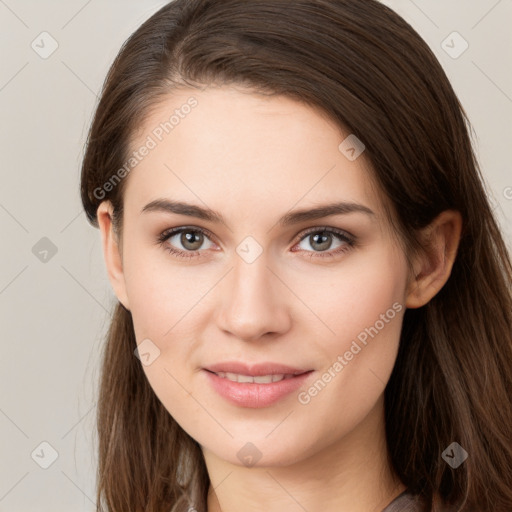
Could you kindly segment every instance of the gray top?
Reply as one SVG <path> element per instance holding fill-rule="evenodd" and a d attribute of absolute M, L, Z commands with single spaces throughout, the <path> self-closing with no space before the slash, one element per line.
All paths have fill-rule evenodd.
<path fill-rule="evenodd" d="M 384 508 L 382 512 L 423 512 L 424 510 L 422 503 L 418 497 L 411 494 L 406 490 L 393 500 L 389 505 Z"/>

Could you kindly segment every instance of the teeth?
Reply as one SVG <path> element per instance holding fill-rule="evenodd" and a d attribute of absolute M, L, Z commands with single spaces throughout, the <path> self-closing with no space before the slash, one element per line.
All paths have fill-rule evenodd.
<path fill-rule="evenodd" d="M 234 382 L 245 383 L 261 383 L 266 384 L 280 381 L 284 379 L 291 378 L 294 376 L 290 374 L 278 374 L 258 376 L 250 376 L 238 374 L 227 372 L 218 372 L 217 375 L 222 378 L 226 378 Z"/>

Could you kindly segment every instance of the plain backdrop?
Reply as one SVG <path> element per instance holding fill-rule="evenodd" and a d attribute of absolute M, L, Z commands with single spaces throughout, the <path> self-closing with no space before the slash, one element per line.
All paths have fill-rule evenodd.
<path fill-rule="evenodd" d="M 88 0 L 0 0 L 0 41 L 2 60 L 0 71 L 1 159 L 0 217 L 1 239 L 0 292 L 1 330 L 0 381 L 0 512 L 95 511 L 96 434 L 94 429 L 99 356 L 115 298 L 107 278 L 98 231 L 87 223 L 79 198 L 79 174 L 85 139 L 105 74 L 125 39 L 145 20 L 163 5 L 165 1 Z M 512 0 L 388 0 L 384 2 L 397 11 L 421 34 L 440 60 L 474 127 L 473 137 L 491 199 L 508 244 L 512 246 L 512 181 L 511 164 L 512 74 L 510 69 Z"/>

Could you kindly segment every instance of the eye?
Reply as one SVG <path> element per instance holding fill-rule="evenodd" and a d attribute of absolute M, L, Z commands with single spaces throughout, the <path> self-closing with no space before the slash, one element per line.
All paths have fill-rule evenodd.
<path fill-rule="evenodd" d="M 326 227 L 316 227 L 310 229 L 303 233 L 297 244 L 292 248 L 292 252 L 303 252 L 310 253 L 308 258 L 325 257 L 331 258 L 337 255 L 348 251 L 355 246 L 355 237 L 339 229 Z M 188 259 L 200 256 L 201 250 L 210 248 L 216 245 L 211 242 L 209 247 L 202 247 L 206 240 L 210 240 L 211 235 L 206 229 L 195 227 L 187 227 L 185 226 L 164 231 L 156 241 L 172 254 L 180 258 Z M 298 251 L 295 247 L 306 241 L 314 250 L 307 250 Z M 332 248 L 333 239 L 337 239 L 339 243 L 333 250 L 327 251 Z M 182 246 L 176 247 L 175 243 Z M 170 242 L 174 239 L 177 239 L 172 243 Z"/>
<path fill-rule="evenodd" d="M 197 256 L 199 251 L 205 240 L 210 236 L 208 232 L 201 228 L 181 227 L 165 231 L 159 236 L 157 241 L 169 252 L 179 257 L 187 259 Z M 169 243 L 173 238 L 177 239 L 175 243 L 180 243 L 182 248 L 177 248 Z"/>
<path fill-rule="evenodd" d="M 355 246 L 355 237 L 341 230 L 334 228 L 323 227 L 321 228 L 316 227 L 308 230 L 300 239 L 299 244 L 306 241 L 308 245 L 313 248 L 313 251 L 306 250 L 306 252 L 310 252 L 309 258 L 320 257 L 333 257 L 337 255 L 348 251 Z M 329 251 L 327 250 L 332 248 L 333 239 L 337 239 L 340 243 L 333 250 Z M 292 248 L 293 253 L 297 251 Z"/>

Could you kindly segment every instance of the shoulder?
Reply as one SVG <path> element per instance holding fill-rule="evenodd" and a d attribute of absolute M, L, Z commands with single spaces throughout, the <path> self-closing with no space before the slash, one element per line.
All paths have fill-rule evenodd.
<path fill-rule="evenodd" d="M 419 497 L 409 493 L 408 491 L 404 491 L 404 492 L 394 499 L 382 512 L 425 512 L 425 507 L 423 501 Z"/>
<path fill-rule="evenodd" d="M 422 499 L 417 495 L 412 494 L 407 490 L 406 490 L 397 497 L 386 507 L 381 512 L 427 512 L 427 507 Z M 451 512 L 456 509 L 446 506 L 443 507 L 441 512 Z"/>

